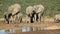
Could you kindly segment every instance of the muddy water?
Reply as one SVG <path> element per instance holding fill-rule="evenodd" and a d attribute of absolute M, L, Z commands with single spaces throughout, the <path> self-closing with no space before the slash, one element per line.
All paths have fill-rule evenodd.
<path fill-rule="evenodd" d="M 22 26 L 20 31 L 20 29 L 16 30 L 12 29 L 6 30 L 0 30 L 0 34 L 9 34 L 19 32 L 24 32 L 35 31 L 42 30 L 46 30 L 46 27 L 27 27 L 23 26 L 23 28 Z"/>

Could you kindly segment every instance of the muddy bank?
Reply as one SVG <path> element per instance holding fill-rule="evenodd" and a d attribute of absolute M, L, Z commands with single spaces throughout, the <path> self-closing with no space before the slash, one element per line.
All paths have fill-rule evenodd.
<path fill-rule="evenodd" d="M 11 33 L 14 34 L 60 34 L 60 29 L 55 29 L 57 30 L 46 30 L 34 31 L 27 32 L 23 32 Z"/>

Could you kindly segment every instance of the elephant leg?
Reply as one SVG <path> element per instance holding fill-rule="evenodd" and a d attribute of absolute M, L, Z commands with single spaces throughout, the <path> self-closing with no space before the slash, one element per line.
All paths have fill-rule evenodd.
<path fill-rule="evenodd" d="M 9 19 L 8 15 L 5 15 L 5 20 L 8 25 L 9 23 Z"/>
<path fill-rule="evenodd" d="M 5 21 L 8 25 L 10 23 L 9 19 L 6 19 L 5 17 Z"/>
<path fill-rule="evenodd" d="M 33 23 L 33 17 L 34 16 L 30 17 L 30 22 Z"/>
<path fill-rule="evenodd" d="M 27 14 L 26 16 L 26 20 L 27 18 L 26 23 L 30 23 L 30 18 Z"/>
<path fill-rule="evenodd" d="M 8 16 L 4 15 L 5 20 L 4 20 L 7 24 L 7 17 Z"/>
<path fill-rule="evenodd" d="M 21 16 L 20 23 L 22 22 L 22 18 Z"/>
<path fill-rule="evenodd" d="M 36 24 L 36 13 L 34 16 L 34 21 Z"/>
<path fill-rule="evenodd" d="M 28 23 L 27 20 L 28 18 L 26 14 L 26 23 Z"/>
<path fill-rule="evenodd" d="M 37 23 L 38 21 L 39 17 L 38 19 L 38 14 L 36 14 L 36 19 Z"/>
<path fill-rule="evenodd" d="M 39 17 L 38 22 L 41 22 L 41 14 L 39 12 L 38 17 Z"/>
<path fill-rule="evenodd" d="M 42 22 L 44 22 L 44 14 L 42 12 L 41 19 L 42 17 Z"/>
<path fill-rule="evenodd" d="M 17 20 L 18 16 L 16 14 L 13 19 L 13 22 L 17 22 Z"/>
<path fill-rule="evenodd" d="M 18 23 L 22 23 L 19 21 L 22 19 L 18 17 L 17 20 Z"/>
<path fill-rule="evenodd" d="M 18 18 L 18 17 L 19 16 L 16 15 L 12 16 L 12 24 L 13 22 L 16 23 Z"/>
<path fill-rule="evenodd" d="M 8 25 L 9 23 L 9 19 L 6 19 L 7 23 Z"/>
<path fill-rule="evenodd" d="M 19 16 L 17 21 L 20 23 L 22 22 L 22 17 Z"/>
<path fill-rule="evenodd" d="M 30 19 L 32 18 L 28 17 L 29 24 L 30 23 L 31 23 Z"/>
<path fill-rule="evenodd" d="M 35 17 L 34 15 L 33 20 L 35 23 Z"/>
<path fill-rule="evenodd" d="M 16 17 L 13 16 L 12 15 L 10 19 L 9 19 L 12 24 L 14 22 L 14 18 Z"/>
<path fill-rule="evenodd" d="M 13 22 L 13 17 L 11 15 L 10 22 Z"/>

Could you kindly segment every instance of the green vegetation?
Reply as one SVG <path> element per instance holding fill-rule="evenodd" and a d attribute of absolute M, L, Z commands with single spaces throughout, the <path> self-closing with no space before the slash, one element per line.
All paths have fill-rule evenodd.
<path fill-rule="evenodd" d="M 54 16 L 54 13 L 55 15 L 58 11 L 59 14 L 60 10 L 60 0 L 0 0 L 0 17 L 3 17 L 3 13 L 7 11 L 7 9 L 11 4 L 16 3 L 16 2 L 20 4 L 22 8 L 21 11 L 25 16 L 25 10 L 27 6 L 32 5 L 32 6 L 37 4 L 41 4 L 44 5 L 45 9 L 45 16 L 50 16 L 50 17 Z"/>

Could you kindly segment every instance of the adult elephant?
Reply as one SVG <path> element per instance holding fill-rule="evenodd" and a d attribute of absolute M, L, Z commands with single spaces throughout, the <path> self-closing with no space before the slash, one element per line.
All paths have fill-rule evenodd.
<path fill-rule="evenodd" d="M 35 12 L 33 10 L 33 6 L 28 6 L 26 9 L 26 20 L 27 18 L 26 22 L 29 23 L 33 23 L 33 19 Z"/>
<path fill-rule="evenodd" d="M 34 5 L 33 8 L 36 14 L 35 15 L 35 23 L 36 21 L 41 22 L 41 15 L 42 17 L 44 13 L 44 6 L 40 4 L 41 5 Z M 43 21 L 44 21 L 44 17 L 43 16 Z"/>
<path fill-rule="evenodd" d="M 9 21 L 12 15 L 12 19 L 13 18 L 13 16 L 15 21 L 16 14 L 21 10 L 21 6 L 17 3 L 16 3 L 12 5 L 8 8 L 8 12 L 7 12 L 4 14 L 5 18 L 5 19 L 8 23 L 9 25 Z"/>

